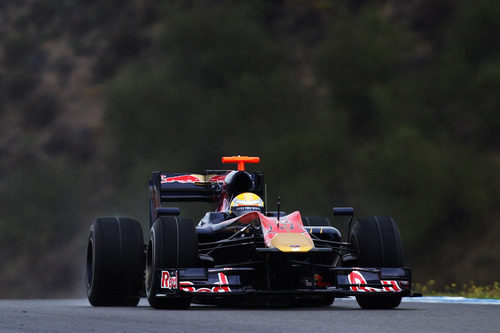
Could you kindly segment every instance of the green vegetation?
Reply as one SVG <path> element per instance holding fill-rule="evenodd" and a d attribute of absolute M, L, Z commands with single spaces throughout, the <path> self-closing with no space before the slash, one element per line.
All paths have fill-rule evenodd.
<path fill-rule="evenodd" d="M 458 285 L 454 283 L 446 285 L 442 288 L 436 288 L 435 280 L 429 280 L 426 284 L 415 283 L 414 291 L 421 292 L 426 296 L 459 296 L 471 298 L 477 298 L 500 299 L 500 285 L 498 281 L 488 285 L 477 285 L 472 281 Z"/>
<path fill-rule="evenodd" d="M 152 170 L 195 171 L 207 168 L 222 168 L 219 156 L 236 153 L 261 156 L 271 199 L 280 194 L 283 209 L 327 216 L 345 231 L 346 224 L 332 217 L 331 206 L 353 205 L 357 216 L 392 215 L 400 225 L 407 264 L 415 269 L 415 278 L 420 281 L 434 279 L 441 285 L 470 283 L 462 289 L 480 293 L 471 280 L 490 286 L 500 274 L 500 191 L 499 161 L 500 129 L 500 4 L 497 0 L 351 1 L 167 1 L 67 1 L 57 6 L 45 1 L 5 1 L 0 5 L 6 30 L 0 34 L 0 118 L 0 259 L 6 268 L 0 276 L 0 297 L 22 297 L 27 289 L 35 296 L 67 295 L 77 283 L 82 270 L 87 228 L 95 216 L 121 214 L 147 221 L 147 180 Z M 182 208 L 183 215 L 197 220 L 200 212 Z M 499 289 L 496 284 L 482 289 L 485 293 Z"/>

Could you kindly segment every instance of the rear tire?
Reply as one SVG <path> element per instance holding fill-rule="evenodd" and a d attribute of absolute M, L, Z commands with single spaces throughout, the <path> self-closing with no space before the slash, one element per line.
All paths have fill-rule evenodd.
<path fill-rule="evenodd" d="M 358 258 L 349 264 L 356 267 L 366 267 L 371 268 L 380 267 L 385 267 L 398 268 L 403 266 L 402 246 L 399 229 L 395 221 L 390 217 L 383 217 L 375 216 L 375 217 L 360 219 L 355 221 L 351 229 L 350 240 L 353 246 L 354 255 Z M 400 294 L 378 294 L 374 295 L 369 294 L 355 296 L 359 306 L 365 309 L 388 309 L 396 307 L 400 304 L 402 297 Z"/>
<path fill-rule="evenodd" d="M 304 227 L 305 226 L 331 226 L 329 219 L 324 217 L 311 216 L 309 217 L 303 217 L 302 219 Z"/>
<path fill-rule="evenodd" d="M 382 217 L 376 216 L 369 218 L 365 218 L 355 221 L 351 229 L 350 240 L 353 245 L 355 254 L 357 259 L 352 266 L 369 267 L 402 267 L 403 263 L 402 246 L 399 229 L 395 221 L 390 217 Z"/>
<path fill-rule="evenodd" d="M 181 295 L 165 297 L 157 297 L 156 294 L 160 292 L 160 277 L 156 270 L 169 268 L 170 269 L 195 267 L 199 266 L 198 249 L 198 242 L 195 228 L 191 220 L 178 217 L 159 217 L 154 223 L 151 229 L 146 258 L 146 295 L 151 306 L 158 309 L 181 309 L 189 307 L 191 301 L 191 297 L 187 295 Z"/>
<path fill-rule="evenodd" d="M 139 222 L 131 219 L 123 218 L 97 218 L 91 226 L 88 240 L 87 255 L 86 284 L 89 302 L 94 306 L 137 306 L 143 285 L 144 269 L 144 243 L 142 229 Z"/>

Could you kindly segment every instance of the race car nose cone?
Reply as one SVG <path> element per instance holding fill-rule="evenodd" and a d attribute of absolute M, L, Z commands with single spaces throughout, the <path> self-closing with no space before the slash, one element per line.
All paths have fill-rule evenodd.
<path fill-rule="evenodd" d="M 311 250 L 314 246 L 314 245 L 311 239 L 307 234 L 297 233 L 280 233 L 273 237 L 269 245 L 278 249 L 283 252 L 307 252 Z"/>

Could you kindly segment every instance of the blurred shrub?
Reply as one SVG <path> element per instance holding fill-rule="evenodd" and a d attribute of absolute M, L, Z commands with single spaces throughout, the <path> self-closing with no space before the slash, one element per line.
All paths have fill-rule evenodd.
<path fill-rule="evenodd" d="M 23 123 L 26 127 L 31 129 L 36 128 L 42 128 L 46 126 L 52 122 L 60 112 L 60 107 L 56 98 L 52 95 L 48 93 L 41 93 L 30 97 L 24 104 L 24 107 L 23 111 L 24 115 Z"/>
<path fill-rule="evenodd" d="M 2 207 L 0 211 L 0 249 L 5 265 L 0 280 L 3 285 L 17 286 L 11 290 L 2 289 L 2 297 L 14 297 L 19 290 L 23 290 L 25 295 L 53 296 L 53 291 L 63 290 L 67 293 L 74 289 L 74 274 L 80 271 L 82 260 L 75 260 L 74 255 L 82 255 L 84 251 L 79 252 L 79 245 L 73 248 L 71 244 L 75 235 L 81 231 L 81 223 L 77 217 L 82 216 L 85 198 L 80 194 L 85 191 L 85 180 L 77 176 L 78 169 L 67 166 L 55 167 L 36 160 L 18 160 L 15 169 L 11 170 L 8 178 L 1 179 L 0 200 Z M 57 251 L 64 251 L 70 255 L 63 256 Z"/>
<path fill-rule="evenodd" d="M 277 151 L 277 144 L 273 141 L 281 138 L 281 144 L 286 146 L 300 139 L 300 134 L 313 130 L 306 120 L 315 113 L 315 101 L 299 89 L 299 83 L 287 49 L 279 47 L 280 40 L 275 40 L 263 29 L 258 12 L 246 4 L 235 5 L 231 2 L 221 2 L 217 4 L 204 4 L 190 8 L 168 5 L 163 13 L 165 22 L 158 38 L 153 41 L 153 63 L 142 62 L 126 68 L 119 73 L 109 86 L 108 99 L 107 121 L 112 131 L 116 149 L 110 162 L 123 170 L 121 177 L 126 176 L 130 181 L 119 186 L 134 186 L 134 191 L 144 191 L 144 183 L 152 170 L 160 168 L 175 170 L 217 168 L 221 154 L 258 154 L 270 161 L 272 156 L 285 156 L 285 151 Z M 291 199 L 296 202 L 307 195 L 302 191 L 298 197 Z"/>
<path fill-rule="evenodd" d="M 3 51 L 4 53 L 3 62 L 5 66 L 21 67 L 21 66 L 33 69 L 39 68 L 45 60 L 45 55 L 39 48 L 39 41 L 34 38 L 30 37 L 26 34 L 20 34 L 18 35 L 10 36 L 3 41 Z"/>
<path fill-rule="evenodd" d="M 5 86 L 7 97 L 10 100 L 17 101 L 21 100 L 27 96 L 36 86 L 38 82 L 38 75 L 33 72 L 27 72 L 23 70 L 13 71 L 6 76 Z"/>
<path fill-rule="evenodd" d="M 323 40 L 315 49 L 316 67 L 316 73 L 327 85 L 333 100 L 348 111 L 350 129 L 356 132 L 356 136 L 363 137 L 377 136 L 381 125 L 379 116 L 370 97 L 370 92 L 373 86 L 381 84 L 393 78 L 401 69 L 407 53 L 411 51 L 412 36 L 404 27 L 397 24 L 384 17 L 378 9 L 365 6 L 356 15 L 346 14 L 338 17 L 336 13 L 332 14 L 332 20 L 326 27 L 326 33 Z"/>
<path fill-rule="evenodd" d="M 118 68 L 119 68 L 126 62 L 139 55 L 148 45 L 148 41 L 145 37 L 141 37 L 138 33 L 138 27 L 129 24 L 127 26 L 119 28 L 116 32 L 112 33 L 109 39 L 107 47 L 100 51 L 100 53 L 92 70 L 94 81 L 101 81 L 109 78 L 113 76 Z"/>

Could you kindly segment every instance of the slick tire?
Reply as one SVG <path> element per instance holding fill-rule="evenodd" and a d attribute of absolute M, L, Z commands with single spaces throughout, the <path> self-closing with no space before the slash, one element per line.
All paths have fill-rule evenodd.
<path fill-rule="evenodd" d="M 138 304 L 143 287 L 144 269 L 144 243 L 141 225 L 138 221 L 126 218 L 97 218 L 90 227 L 87 250 L 86 281 L 87 295 L 90 303 L 94 306 L 134 306 Z"/>
<path fill-rule="evenodd" d="M 304 227 L 305 226 L 331 226 L 331 224 L 328 218 L 322 217 L 311 216 L 309 217 L 303 217 L 302 219 Z"/>
<path fill-rule="evenodd" d="M 335 297 L 331 295 L 323 295 L 323 296 L 312 298 L 307 298 L 301 299 L 295 302 L 294 305 L 297 306 L 309 307 L 328 306 L 334 303 Z"/>
<path fill-rule="evenodd" d="M 387 267 L 398 268 L 403 266 L 402 244 L 399 229 L 395 221 L 390 217 L 386 217 L 374 216 L 376 217 L 365 218 L 355 221 L 351 228 L 350 241 L 353 246 L 355 255 L 357 258 L 352 264 L 352 266 L 359 267 Z M 376 295 L 362 295 L 356 296 L 356 300 L 361 307 L 365 309 L 387 309 L 396 307 L 400 304 L 402 296 L 397 294 L 392 294 L 382 295 L 378 294 Z"/>
<path fill-rule="evenodd" d="M 401 295 L 391 294 L 393 295 L 364 295 L 356 296 L 356 299 L 359 306 L 364 309 L 391 309 L 396 307 L 400 305 L 402 299 Z"/>
<path fill-rule="evenodd" d="M 146 295 L 151 306 L 158 309 L 181 309 L 189 307 L 191 301 L 191 297 L 187 295 L 180 295 L 165 297 L 157 296 L 158 293 L 165 293 L 160 290 L 161 277 L 156 270 L 171 268 L 169 269 L 196 267 L 199 265 L 198 251 L 198 242 L 195 228 L 191 220 L 178 217 L 159 217 L 153 224 L 150 234 L 150 238 L 148 244 L 146 258 Z"/>

